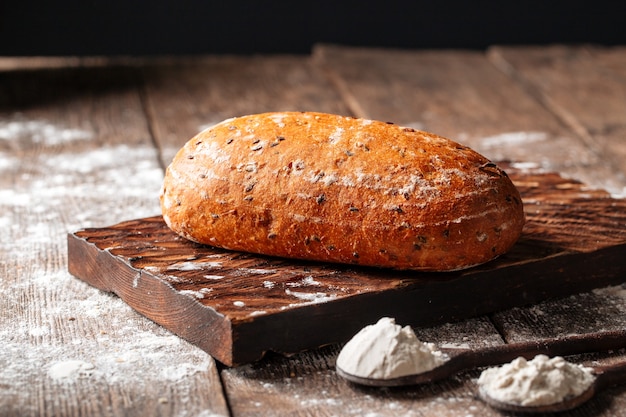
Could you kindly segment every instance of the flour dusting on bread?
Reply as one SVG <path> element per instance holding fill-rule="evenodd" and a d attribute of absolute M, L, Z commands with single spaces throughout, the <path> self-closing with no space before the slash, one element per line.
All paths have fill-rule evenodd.
<path fill-rule="evenodd" d="M 441 271 L 462 269 L 486 262 L 508 251 L 520 235 L 524 222 L 522 202 L 518 192 L 505 173 L 482 155 L 451 140 L 429 133 L 388 123 L 320 113 L 284 112 L 260 114 L 228 119 L 198 134 L 181 149 L 167 170 L 161 197 L 164 219 L 173 230 L 191 240 L 230 249 L 293 258 L 403 269 Z"/>

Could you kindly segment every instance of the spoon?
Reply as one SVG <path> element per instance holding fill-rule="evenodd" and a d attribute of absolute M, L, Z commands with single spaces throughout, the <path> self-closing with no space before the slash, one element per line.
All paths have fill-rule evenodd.
<path fill-rule="evenodd" d="M 512 412 L 537 413 L 558 412 L 570 410 L 581 405 L 590 399 L 597 393 L 603 389 L 626 381 L 626 361 L 610 365 L 592 367 L 592 372 L 595 377 L 594 382 L 584 391 L 580 395 L 566 397 L 564 400 L 556 403 L 544 405 L 533 405 L 529 406 L 505 402 L 490 397 L 486 391 L 479 387 L 479 397 L 486 403 L 497 410 Z"/>
<path fill-rule="evenodd" d="M 337 366 L 336 371 L 339 376 L 351 382 L 362 385 L 383 387 L 413 385 L 431 382 L 444 379 L 462 371 L 475 368 L 498 365 L 511 361 L 520 356 L 530 360 L 538 354 L 544 354 L 548 356 L 565 356 L 584 353 L 618 349 L 626 347 L 626 330 L 616 330 L 582 335 L 569 335 L 557 338 L 529 342 L 515 343 L 474 349 L 440 348 L 439 350 L 448 355 L 449 359 L 441 365 L 426 372 L 387 379 L 363 377 L 351 374 Z M 592 396 L 593 392 L 588 395 Z"/>

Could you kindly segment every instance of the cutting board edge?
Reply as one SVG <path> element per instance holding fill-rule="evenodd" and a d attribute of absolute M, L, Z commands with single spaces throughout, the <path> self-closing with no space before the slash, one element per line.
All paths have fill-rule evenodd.
<path fill-rule="evenodd" d="M 233 344 L 232 323 L 227 317 L 211 308 L 203 305 L 188 295 L 182 294 L 174 289 L 170 284 L 144 270 L 139 270 L 108 251 L 99 248 L 88 240 L 73 233 L 67 234 L 68 253 L 68 271 L 77 278 L 103 291 L 115 294 L 138 313 L 202 349 L 225 365 L 231 366 L 235 363 L 232 356 Z M 142 293 L 147 287 L 151 298 L 146 298 Z M 110 277 L 105 281 L 100 277 L 106 273 Z"/>
<path fill-rule="evenodd" d="M 273 321 L 271 317 L 265 317 L 251 325 L 250 321 L 244 320 L 233 323 L 233 331 L 237 334 L 233 346 L 233 356 L 238 364 L 260 359 L 265 352 L 272 351 L 277 353 L 290 354 L 335 343 L 344 343 L 361 328 L 376 321 L 383 316 L 393 316 L 400 324 L 424 327 L 472 318 L 512 308 L 522 307 L 547 300 L 561 298 L 607 286 L 626 282 L 626 243 L 617 246 L 600 249 L 592 253 L 595 261 L 589 262 L 589 257 L 581 257 L 579 253 L 571 252 L 549 257 L 542 262 L 554 263 L 550 267 L 558 271 L 559 277 L 543 277 L 541 271 L 533 271 L 533 262 L 526 262 L 481 274 L 455 278 L 463 285 L 457 292 L 469 295 L 453 311 L 442 307 L 434 319 L 424 320 L 419 311 L 407 313 L 411 304 L 427 306 L 448 305 L 447 286 L 450 282 L 430 283 L 427 289 L 420 285 L 386 290 L 390 295 L 383 306 L 374 304 L 380 294 L 364 293 L 321 304 L 303 306 L 284 313 L 282 319 Z M 281 329 L 287 336 L 299 327 L 307 327 L 307 322 L 318 323 L 305 331 L 309 341 L 298 344 L 280 337 L 275 337 L 274 346 L 268 344 L 258 350 L 259 332 L 277 332 Z M 505 297 L 498 297 L 497 283 L 512 275 L 516 285 L 520 285 L 523 292 L 509 294 Z M 478 303 L 480 296 L 472 293 L 478 281 L 484 289 L 491 291 L 489 303 Z M 325 333 L 326 339 L 314 337 L 328 329 L 322 324 L 328 320 L 333 320 L 335 324 L 334 333 Z M 523 287 L 525 279 L 534 273 L 533 282 L 540 284 L 533 291 Z M 598 279 L 588 280 L 586 275 L 595 273 Z M 253 355 L 248 355 L 255 347 L 258 351 Z M 251 345 L 246 345 L 246 341 L 253 341 Z M 284 318 L 288 315 L 295 319 Z M 611 262 L 617 260 L 622 263 Z"/>
<path fill-rule="evenodd" d="M 567 296 L 595 288 L 626 281 L 626 243 L 583 254 L 575 252 L 562 253 L 546 257 L 542 262 L 551 262 L 570 285 L 560 285 L 554 291 L 554 282 L 564 282 L 562 278 L 542 281 L 545 288 L 521 296 L 511 295 L 482 304 L 472 303 L 472 297 L 463 297 L 464 304 L 444 314 L 443 310 L 428 321 L 413 319 L 401 311 L 417 303 L 427 304 L 430 297 L 446 304 L 446 286 L 450 286 L 450 280 L 428 285 L 428 290 L 423 293 L 423 283 L 386 291 L 396 294 L 387 299 L 388 308 L 374 308 L 379 293 L 362 293 L 326 303 L 300 306 L 289 311 L 274 314 L 247 319 L 229 317 L 174 289 L 170 284 L 145 270 L 138 269 L 106 249 L 100 249 L 86 237 L 68 234 L 68 262 L 70 273 L 101 290 L 115 293 L 138 312 L 199 347 L 228 367 L 256 361 L 269 351 L 290 354 L 330 344 L 344 342 L 363 326 L 369 324 L 384 315 L 395 316 L 400 323 L 416 326 L 430 326 L 496 312 L 508 308 L 519 307 L 552 298 Z M 525 276 L 532 272 L 534 261 L 511 265 L 485 272 L 460 276 L 452 280 L 463 284 L 465 293 L 470 294 L 475 281 L 487 282 L 482 287 L 494 292 L 498 281 L 515 272 L 516 285 L 524 286 Z M 335 333 L 299 342 L 297 334 L 291 339 L 298 326 L 306 326 L 307 320 L 321 317 L 345 324 L 335 327 Z M 160 297 L 165 300 L 158 304 L 162 308 L 155 308 L 154 304 L 144 305 L 142 290 L 154 292 L 155 288 L 159 289 Z M 280 335 L 269 342 L 259 343 L 263 332 L 275 332 Z M 171 307 L 178 305 L 187 313 L 181 318 L 172 318 Z M 584 278 L 587 273 L 600 274 L 601 280 L 589 281 Z M 320 335 L 324 328 L 313 326 L 308 333 Z M 109 273 L 106 284 L 99 276 Z M 594 266 L 585 266 L 591 255 Z M 293 329 L 289 319 L 297 324 Z M 365 302 L 364 308 L 357 306 Z M 346 314 L 346 308 L 353 313 Z"/>

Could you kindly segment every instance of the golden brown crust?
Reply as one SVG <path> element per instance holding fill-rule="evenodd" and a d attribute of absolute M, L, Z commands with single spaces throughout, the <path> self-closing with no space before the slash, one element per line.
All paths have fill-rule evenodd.
<path fill-rule="evenodd" d="M 260 114 L 226 120 L 198 134 L 180 150 L 167 170 L 161 196 L 163 218 L 173 230 L 191 240 L 223 248 L 283 257 L 405 269 L 440 271 L 462 269 L 486 262 L 509 250 L 521 233 L 525 218 L 519 193 L 505 173 L 484 157 L 464 146 L 433 134 L 382 122 L 318 113 L 289 112 Z"/>

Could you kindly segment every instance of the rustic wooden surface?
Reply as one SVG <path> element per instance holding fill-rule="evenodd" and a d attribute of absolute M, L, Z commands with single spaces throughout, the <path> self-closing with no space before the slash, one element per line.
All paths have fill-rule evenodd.
<path fill-rule="evenodd" d="M 177 148 L 204 126 L 225 117 L 270 110 L 321 110 L 387 120 L 423 128 L 464 142 L 492 158 L 532 168 L 556 171 L 622 198 L 626 195 L 624 143 L 626 92 L 626 49 L 588 46 L 520 47 L 494 47 L 485 52 L 449 51 L 401 51 L 319 46 L 311 57 L 220 57 L 142 62 L 130 60 L 27 60 L 0 58 L 0 416 L 101 415 L 244 416 L 248 415 L 499 416 L 476 398 L 475 381 L 481 370 L 471 370 L 444 381 L 419 387 L 388 389 L 356 387 L 335 376 L 333 363 L 341 345 L 333 345 L 288 357 L 271 355 L 258 363 L 225 369 L 199 349 L 139 315 L 119 299 L 73 278 L 67 270 L 66 234 L 85 227 L 99 227 L 158 214 L 157 196 L 165 166 Z M 480 346 L 625 327 L 626 290 L 619 285 L 438 327 L 415 329 L 421 339 L 447 345 Z M 626 416 L 626 387 L 612 388 L 566 416 Z M 603 363 L 626 359 L 623 349 L 615 352 L 577 357 L 580 361 Z"/>
<path fill-rule="evenodd" d="M 361 328 L 384 316 L 390 316 L 405 324 L 422 327 L 463 319 L 621 283 L 626 272 L 626 229 L 620 226 L 626 224 L 626 199 L 612 199 L 603 191 L 590 192 L 582 184 L 569 181 L 553 173 L 546 174 L 525 170 L 521 171 L 505 165 L 508 174 L 520 191 L 525 208 L 526 222 L 522 236 L 508 253 L 491 262 L 468 270 L 446 273 L 420 273 L 286 260 L 227 251 L 196 244 L 180 237 L 169 229 L 160 216 L 130 220 L 106 227 L 83 229 L 68 235 L 68 269 L 73 275 L 102 290 L 115 293 L 137 311 L 206 351 L 222 363 L 231 366 L 259 360 L 268 351 L 291 354 L 334 343 L 345 342 Z"/>

